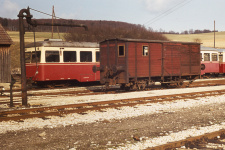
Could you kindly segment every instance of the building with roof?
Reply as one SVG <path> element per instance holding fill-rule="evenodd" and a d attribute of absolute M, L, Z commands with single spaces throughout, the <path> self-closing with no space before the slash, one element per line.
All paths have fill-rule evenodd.
<path fill-rule="evenodd" d="M 7 83 L 11 82 L 11 68 L 10 61 L 11 63 L 10 58 L 10 47 L 12 43 L 13 45 L 13 43 L 11 39 L 5 30 L 0 23 L 0 83 Z"/>

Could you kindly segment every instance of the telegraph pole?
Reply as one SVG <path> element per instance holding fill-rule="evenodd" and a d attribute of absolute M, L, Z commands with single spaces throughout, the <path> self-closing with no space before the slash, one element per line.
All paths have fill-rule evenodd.
<path fill-rule="evenodd" d="M 54 6 L 53 4 L 52 11 L 52 37 L 51 37 L 53 40 L 53 35 L 54 29 L 53 22 L 55 13 L 54 12 Z"/>
<path fill-rule="evenodd" d="M 214 21 L 214 49 L 215 47 L 215 19 Z"/>

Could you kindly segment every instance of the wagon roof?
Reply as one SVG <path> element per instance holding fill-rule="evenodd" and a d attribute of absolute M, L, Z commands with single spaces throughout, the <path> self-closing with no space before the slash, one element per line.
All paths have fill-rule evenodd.
<path fill-rule="evenodd" d="M 27 44 L 26 47 L 27 48 L 34 47 L 36 44 L 36 47 L 77 47 L 92 48 L 99 48 L 99 44 L 94 42 L 73 42 L 57 41 L 39 41 L 39 42 Z"/>
<path fill-rule="evenodd" d="M 10 37 L 4 29 L 0 23 L 0 44 L 6 45 L 10 45 L 13 44 L 13 43 Z"/>
<path fill-rule="evenodd" d="M 107 39 L 99 43 L 102 43 L 108 41 L 117 41 L 132 42 L 139 42 L 154 43 L 175 43 L 190 44 L 202 44 L 200 43 L 192 42 L 188 42 L 174 41 L 170 41 L 156 40 L 141 39 L 136 39 L 122 38 L 117 38 L 113 39 Z"/>

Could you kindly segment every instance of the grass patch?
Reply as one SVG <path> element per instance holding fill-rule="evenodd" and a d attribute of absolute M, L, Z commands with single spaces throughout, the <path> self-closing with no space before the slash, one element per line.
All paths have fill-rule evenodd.
<path fill-rule="evenodd" d="M 7 32 L 13 41 L 13 43 L 10 48 L 11 58 L 11 69 L 20 68 L 20 39 L 19 32 L 17 31 L 9 31 Z M 52 33 L 50 32 L 35 32 L 35 40 L 38 41 L 44 41 L 44 39 L 50 39 L 52 35 Z M 35 42 L 34 41 L 34 36 L 33 32 L 26 32 L 24 36 L 25 38 L 25 45 L 29 43 Z M 55 38 L 59 38 L 58 35 L 58 33 L 54 33 L 53 37 Z M 60 33 L 60 39 L 61 37 L 64 41 L 64 33 Z"/>
<path fill-rule="evenodd" d="M 199 39 L 203 46 L 210 47 L 214 47 L 214 33 L 203 33 L 201 34 L 164 34 L 168 39 L 174 41 L 191 42 L 195 42 L 197 38 L 198 39 Z M 215 39 L 216 43 L 215 41 L 215 47 L 220 48 L 225 48 L 225 32 L 216 32 L 215 37 L 216 37 Z"/>
<path fill-rule="evenodd" d="M 52 33 L 50 32 L 35 32 L 35 35 L 36 41 L 43 41 L 45 39 L 51 39 Z M 7 32 L 13 41 L 14 42 L 18 42 L 20 41 L 19 32 L 17 31 L 9 31 Z M 30 43 L 30 42 L 34 42 L 34 36 L 33 32 L 26 32 L 24 36 L 25 38 L 25 42 Z M 59 33 L 60 37 L 60 38 L 64 40 L 64 34 L 66 33 Z M 58 33 L 54 33 L 53 36 L 53 38 L 59 38 Z"/>

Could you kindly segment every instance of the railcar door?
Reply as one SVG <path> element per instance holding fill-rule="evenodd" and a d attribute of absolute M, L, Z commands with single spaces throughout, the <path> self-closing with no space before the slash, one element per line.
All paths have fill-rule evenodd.
<path fill-rule="evenodd" d="M 180 67 L 181 69 L 181 61 L 180 46 L 178 45 L 170 45 L 165 44 L 164 47 L 163 52 L 164 58 L 163 75 L 166 76 L 179 76 L 181 72 Z"/>

